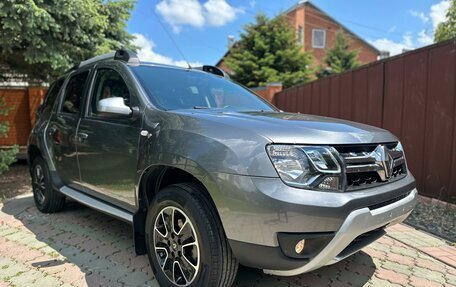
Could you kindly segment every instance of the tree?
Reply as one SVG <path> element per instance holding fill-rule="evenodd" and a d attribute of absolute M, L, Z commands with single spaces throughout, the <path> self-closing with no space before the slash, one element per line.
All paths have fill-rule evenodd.
<path fill-rule="evenodd" d="M 454 38 L 456 37 L 456 0 L 452 0 L 449 8 L 446 15 L 446 21 L 439 24 L 436 30 L 435 35 L 435 41 L 438 42 Z"/>
<path fill-rule="evenodd" d="M 18 146 L 13 146 L 12 148 L 8 149 L 0 149 L 0 174 L 8 170 L 9 165 L 15 161 L 16 159 L 16 155 L 18 152 Z M 12 108 L 5 108 L 4 105 L 3 97 L 0 97 L 0 116 L 6 116 L 10 110 Z M 0 122 L 0 137 L 5 136 L 8 132 L 8 125 L 9 124 Z"/>
<path fill-rule="evenodd" d="M 232 78 L 236 81 L 249 87 L 255 87 L 262 86 L 270 82 L 282 82 L 285 87 L 288 87 L 309 80 L 311 75 L 310 66 L 312 58 L 308 53 L 301 52 L 301 47 L 297 44 L 295 32 L 284 16 L 279 16 L 274 19 L 270 20 L 263 14 L 257 14 L 255 23 L 249 24 L 244 27 L 245 31 L 241 32 L 241 39 L 232 46 L 226 59 L 226 64 L 232 71 Z"/>
<path fill-rule="evenodd" d="M 131 0 L 9 0 L 0 2 L 0 54 L 0 63 L 9 65 L 15 72 L 27 74 L 32 78 L 47 81 L 56 77 L 75 64 L 92 56 L 125 47 L 130 47 L 131 36 L 126 31 L 126 22 L 130 16 L 130 11 L 135 3 Z"/>
<path fill-rule="evenodd" d="M 316 77 L 320 78 L 328 76 L 332 74 L 337 74 L 358 67 L 359 63 L 357 61 L 358 51 L 354 50 L 349 51 L 349 45 L 347 37 L 345 33 L 340 29 L 336 34 L 334 46 L 330 49 L 326 51 L 325 60 L 324 60 L 328 67 L 320 67 Z"/>

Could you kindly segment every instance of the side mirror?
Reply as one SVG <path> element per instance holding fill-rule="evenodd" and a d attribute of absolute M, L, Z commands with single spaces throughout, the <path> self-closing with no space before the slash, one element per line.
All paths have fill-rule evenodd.
<path fill-rule="evenodd" d="M 102 99 L 98 101 L 97 106 L 97 110 L 100 115 L 111 116 L 119 115 L 122 116 L 129 116 L 133 113 L 132 112 L 131 108 L 126 105 L 125 106 L 124 99 L 121 97 L 112 97 L 110 98 Z"/>

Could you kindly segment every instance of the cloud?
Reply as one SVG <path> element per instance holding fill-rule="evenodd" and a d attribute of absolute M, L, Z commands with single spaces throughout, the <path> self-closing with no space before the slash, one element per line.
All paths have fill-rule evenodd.
<path fill-rule="evenodd" d="M 429 13 L 425 13 L 421 11 L 411 10 L 409 11 L 410 15 L 411 15 L 420 19 L 423 23 L 424 24 L 432 23 L 433 29 L 435 30 L 438 25 L 446 20 L 446 15 L 448 10 L 450 6 L 450 0 L 441 0 L 440 2 L 431 6 L 430 9 Z"/>
<path fill-rule="evenodd" d="M 423 11 L 410 10 L 409 13 L 411 16 L 419 18 L 423 24 L 423 28 L 417 33 L 413 35 L 409 32 L 403 35 L 402 41 L 394 41 L 387 38 L 381 38 L 369 41 L 372 44 L 380 50 L 385 51 L 389 51 L 391 55 L 396 55 L 402 53 L 403 50 L 408 50 L 428 45 L 434 43 L 434 36 L 435 30 L 440 23 L 446 21 L 446 15 L 450 5 L 450 0 L 441 0 L 440 2 L 431 6 L 428 13 L 422 12 Z M 394 31 L 396 29 L 391 28 L 390 31 Z"/>
<path fill-rule="evenodd" d="M 429 15 L 430 19 L 431 18 L 434 29 L 436 29 L 439 24 L 445 21 L 446 21 L 446 16 L 447 12 L 450 7 L 450 0 L 444 0 L 432 6 L 431 7 L 431 11 Z"/>
<path fill-rule="evenodd" d="M 426 30 L 422 29 L 418 34 L 418 39 L 417 39 L 419 47 L 420 46 L 426 46 L 431 44 L 434 43 L 434 39 L 433 35 L 429 35 L 426 31 Z"/>
<path fill-rule="evenodd" d="M 208 0 L 204 5 L 206 18 L 207 22 L 210 26 L 222 26 L 229 22 L 233 21 L 238 13 L 244 13 L 243 9 L 239 8 L 235 8 L 231 6 L 224 0 Z"/>
<path fill-rule="evenodd" d="M 390 26 L 390 29 L 388 29 L 388 33 L 392 33 L 396 32 L 397 28 L 396 24 L 395 26 L 394 24 L 391 28 Z"/>
<path fill-rule="evenodd" d="M 138 56 L 141 61 L 151 62 L 169 65 L 184 67 L 188 67 L 186 60 L 175 60 L 169 57 L 159 54 L 154 51 L 155 45 L 152 41 L 147 38 L 142 34 L 137 33 L 132 35 L 135 37 L 131 43 L 139 48 L 138 52 Z M 202 64 L 198 62 L 190 62 L 191 67 L 195 67 L 202 66 Z"/>
<path fill-rule="evenodd" d="M 156 10 L 173 29 L 174 33 L 179 33 L 182 27 L 183 26 L 187 25 L 200 28 L 206 26 L 222 26 L 236 19 L 237 15 L 244 12 L 243 9 L 234 7 L 227 3 L 226 0 L 207 0 L 203 5 L 197 0 L 161 0 L 155 7 Z"/>
<path fill-rule="evenodd" d="M 197 27 L 201 27 L 204 25 L 205 21 L 203 14 L 203 10 L 201 5 L 198 0 L 166 0 L 159 2 L 156 6 L 156 10 L 165 20 L 168 23 L 173 27 L 174 32 L 179 33 L 181 25 L 191 25 Z"/>
<path fill-rule="evenodd" d="M 430 19 L 424 12 L 420 12 L 415 10 L 410 10 L 409 13 L 413 16 L 419 18 L 424 24 L 428 23 Z"/>
<path fill-rule="evenodd" d="M 395 42 L 389 39 L 385 38 L 377 39 L 373 41 L 368 41 L 374 46 L 381 51 L 389 51 L 391 56 L 397 55 L 401 53 L 405 50 L 410 50 L 414 49 L 414 45 L 413 43 L 412 36 L 410 33 L 406 33 L 403 37 L 401 42 Z"/>

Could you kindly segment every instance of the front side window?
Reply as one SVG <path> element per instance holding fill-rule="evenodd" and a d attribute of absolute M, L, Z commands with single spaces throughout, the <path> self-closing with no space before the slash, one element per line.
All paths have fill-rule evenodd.
<path fill-rule="evenodd" d="M 126 105 L 129 106 L 130 104 L 130 95 L 129 90 L 125 82 L 118 72 L 111 69 L 103 68 L 97 71 L 94 88 L 92 93 L 92 97 L 89 109 L 89 115 L 97 115 L 97 105 L 99 101 L 105 99 L 115 97 L 119 97 L 123 98 Z"/>
<path fill-rule="evenodd" d="M 326 30 L 320 29 L 313 29 L 312 34 L 312 47 L 315 48 L 325 48 L 326 40 Z"/>
<path fill-rule="evenodd" d="M 65 94 L 62 106 L 62 112 L 67 113 L 74 114 L 79 113 L 83 96 L 85 84 L 89 73 L 88 71 L 72 76 L 70 79 L 65 89 Z"/>
<path fill-rule="evenodd" d="M 168 68 L 147 66 L 140 66 L 136 67 L 130 67 L 142 85 L 146 90 L 150 99 L 154 105 L 163 110 L 194 109 L 220 109 L 238 111 L 261 111 L 259 110 L 272 111 L 276 109 L 245 88 L 231 81 L 212 74 L 193 70 L 189 70 Z"/>

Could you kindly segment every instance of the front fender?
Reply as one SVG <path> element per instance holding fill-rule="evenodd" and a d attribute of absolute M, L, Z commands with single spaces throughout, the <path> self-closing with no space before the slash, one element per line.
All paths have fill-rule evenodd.
<path fill-rule="evenodd" d="M 198 163 L 203 169 L 210 173 L 224 173 L 242 175 L 269 177 L 278 177 L 264 147 L 270 142 L 263 137 L 252 133 L 241 127 L 234 127 L 214 122 L 207 119 L 204 120 L 183 115 L 159 112 L 155 112 L 145 116 L 145 127 L 152 135 L 140 144 L 140 159 L 142 167 L 152 164 L 161 163 L 172 166 L 188 166 L 187 160 L 193 164 Z"/>

